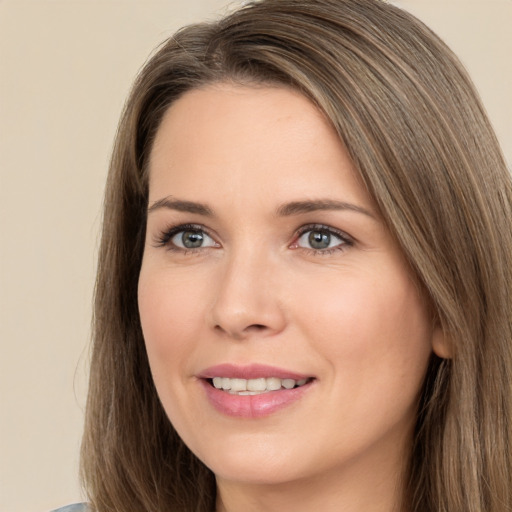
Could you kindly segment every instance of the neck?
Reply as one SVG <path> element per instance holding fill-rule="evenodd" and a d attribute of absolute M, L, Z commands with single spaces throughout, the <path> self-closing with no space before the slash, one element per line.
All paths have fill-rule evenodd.
<path fill-rule="evenodd" d="M 367 466 L 348 470 L 341 469 L 328 475 L 323 474 L 314 478 L 300 478 L 291 482 L 254 484 L 228 481 L 217 478 L 218 494 L 216 512 L 281 512 L 291 510 L 295 512 L 308 512 L 319 509 L 323 512 L 399 512 L 401 508 L 402 481 L 400 472 L 387 467 L 387 471 L 376 472 Z"/>

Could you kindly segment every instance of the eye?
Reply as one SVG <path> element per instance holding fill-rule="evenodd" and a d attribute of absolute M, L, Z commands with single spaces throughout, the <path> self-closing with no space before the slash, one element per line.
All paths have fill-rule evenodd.
<path fill-rule="evenodd" d="M 215 241 L 210 236 L 200 229 L 195 228 L 183 229 L 174 233 L 170 238 L 171 243 L 175 246 L 184 249 L 194 249 L 208 247 L 213 247 L 217 245 Z"/>
<path fill-rule="evenodd" d="M 177 226 L 171 227 L 159 234 L 155 239 L 155 247 L 165 247 L 169 250 L 184 251 L 196 250 L 211 247 L 220 247 L 218 243 L 211 237 L 201 225 L 189 224 L 182 224 Z"/>
<path fill-rule="evenodd" d="M 342 249 L 353 244 L 352 243 L 351 239 L 346 235 L 326 226 L 311 226 L 309 227 L 304 227 L 294 245 L 297 247 L 328 253 L 332 250 Z"/>

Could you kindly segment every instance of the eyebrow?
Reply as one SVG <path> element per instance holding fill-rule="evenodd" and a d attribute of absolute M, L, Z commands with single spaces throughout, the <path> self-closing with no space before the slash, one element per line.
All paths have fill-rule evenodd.
<path fill-rule="evenodd" d="M 346 202 L 329 199 L 295 201 L 283 204 L 276 209 L 276 216 L 284 217 L 319 211 L 335 210 L 340 211 L 347 210 L 362 214 L 374 219 L 376 218 L 374 214 L 361 206 Z M 148 213 L 164 208 L 183 212 L 196 214 L 211 217 L 215 216 L 212 210 L 207 204 L 190 201 L 174 199 L 168 196 L 154 202 L 148 209 Z"/>
<path fill-rule="evenodd" d="M 296 201 L 284 204 L 277 208 L 277 216 L 289 216 L 301 214 L 318 211 L 335 210 L 347 210 L 366 215 L 374 219 L 376 218 L 374 214 L 361 206 L 346 202 L 329 199 L 319 199 L 321 200 L 301 201 Z"/>
<path fill-rule="evenodd" d="M 156 201 L 152 205 L 148 207 L 148 214 L 152 212 L 163 208 L 170 209 L 182 212 L 191 213 L 211 217 L 213 216 L 213 212 L 206 204 L 189 201 L 173 199 L 169 197 L 166 197 Z"/>

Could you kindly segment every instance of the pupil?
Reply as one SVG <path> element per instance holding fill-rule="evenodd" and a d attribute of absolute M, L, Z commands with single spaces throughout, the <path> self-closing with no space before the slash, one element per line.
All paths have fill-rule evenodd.
<path fill-rule="evenodd" d="M 203 242 L 203 234 L 199 232 L 185 231 L 182 236 L 182 241 L 183 245 L 187 248 L 196 248 L 201 246 Z"/>
<path fill-rule="evenodd" d="M 312 231 L 309 236 L 309 242 L 312 248 L 319 249 L 324 249 L 329 247 L 331 238 L 330 234 L 317 231 Z"/>

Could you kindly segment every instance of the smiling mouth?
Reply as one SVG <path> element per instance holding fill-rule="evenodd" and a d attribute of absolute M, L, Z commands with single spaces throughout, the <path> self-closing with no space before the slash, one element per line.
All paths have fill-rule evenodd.
<path fill-rule="evenodd" d="M 289 390 L 304 386 L 313 380 L 313 377 L 296 380 L 289 378 L 282 379 L 277 377 L 273 377 L 249 379 L 222 377 L 218 376 L 206 380 L 215 388 L 233 395 L 245 396 L 248 395 L 256 395 L 285 390 Z"/>

